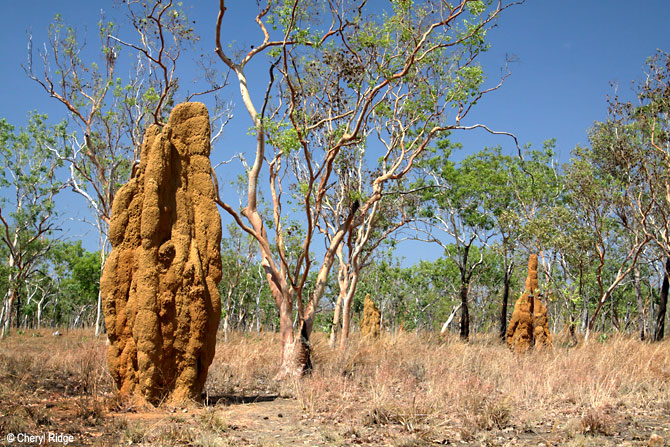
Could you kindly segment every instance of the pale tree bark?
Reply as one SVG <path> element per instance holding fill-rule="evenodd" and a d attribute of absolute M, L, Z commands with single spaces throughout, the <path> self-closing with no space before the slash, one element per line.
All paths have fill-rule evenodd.
<path fill-rule="evenodd" d="M 104 223 L 98 215 L 98 225 L 100 261 L 100 271 L 103 271 L 107 257 L 108 252 L 107 247 L 107 233 L 103 229 Z M 102 314 L 102 296 L 99 288 L 96 306 L 95 335 L 97 338 L 104 329 L 104 320 Z"/>
<path fill-rule="evenodd" d="M 31 288 L 26 297 L 26 305 L 29 305 L 33 302 L 35 302 L 37 309 L 37 322 L 36 326 L 39 330 L 40 327 L 41 313 L 42 306 L 48 295 L 47 296 L 46 290 L 39 283 L 45 279 L 41 278 L 34 281 L 30 286 Z M 27 319 L 28 315 L 24 315 L 24 321 L 23 325 L 25 329 L 28 327 Z M 38 293 L 42 293 L 39 300 L 35 297 Z M 35 324 L 34 317 L 30 323 Z"/>
<path fill-rule="evenodd" d="M 343 254 L 342 245 L 338 249 L 337 254 L 339 262 L 338 279 L 339 292 L 334 307 L 334 311 L 329 340 L 329 345 L 331 349 L 334 348 L 336 343 L 338 334 L 341 328 L 341 323 L 342 305 L 347 288 L 348 276 L 348 269 L 346 264 L 343 259 Z"/>
<path fill-rule="evenodd" d="M 643 237 L 636 235 L 633 244 L 622 261 L 620 266 L 611 282 L 607 288 L 604 287 L 603 276 L 601 272 L 604 265 L 604 256 L 605 250 L 598 247 L 597 251 L 601 260 L 596 277 L 598 283 L 601 291 L 601 295 L 595 310 L 586 328 L 585 336 L 585 340 L 589 340 L 590 332 L 592 331 L 600 311 L 605 303 L 608 301 L 612 293 L 616 288 L 633 270 L 638 261 L 638 258 L 644 249 L 646 245 L 651 239 L 647 236 Z"/>
<path fill-rule="evenodd" d="M 340 351 L 344 351 L 346 347 L 350 331 L 351 319 L 352 313 L 351 311 L 352 303 L 359 277 L 360 272 L 352 274 L 351 283 L 347 289 L 345 289 L 346 293 L 342 305 L 342 334 L 341 332 L 339 347 Z"/>
<path fill-rule="evenodd" d="M 4 318 L 5 318 L 7 299 L 6 301 L 6 296 L 4 301 L 3 299 L 2 305 L 0 307 L 0 328 L 4 328 Z M 2 336 L 4 335 L 0 334 L 0 338 L 4 337 Z"/>
<path fill-rule="evenodd" d="M 458 311 L 461 307 L 463 303 L 458 303 L 454 308 L 447 319 L 443 325 L 441 329 L 441 335 L 443 335 L 447 334 L 448 328 L 451 323 L 456 315 Z"/>
<path fill-rule="evenodd" d="M 8 289 L 5 297 L 3 317 L 4 321 L 0 320 L 1 330 L 0 338 L 10 334 L 13 307 L 19 299 L 19 288 L 21 284 L 25 284 L 34 272 L 38 263 L 43 259 L 51 248 L 52 242 L 49 237 L 56 228 L 54 222 L 52 210 L 44 205 L 52 202 L 55 195 L 62 189 L 62 185 L 55 183 L 54 174 L 58 164 L 42 165 L 45 159 L 35 160 L 32 170 L 39 165 L 43 169 L 33 172 L 9 172 L 15 181 L 14 185 L 16 197 L 16 216 L 21 216 L 23 207 L 41 208 L 42 210 L 30 219 L 15 218 L 12 226 L 0 210 L 0 240 L 7 247 L 9 255 L 8 260 L 9 273 L 8 278 Z M 22 184 L 20 179 L 28 174 L 40 177 L 29 185 Z M 17 326 L 20 315 L 17 310 Z M 26 168 L 23 166 L 16 169 Z"/>
<path fill-rule="evenodd" d="M 637 264 L 633 271 L 634 279 L 634 285 L 635 289 L 637 310 L 638 318 L 638 330 L 639 336 L 641 341 L 644 341 L 646 337 L 645 324 L 645 310 L 643 300 L 642 292 L 641 277 L 640 270 Z"/>
<path fill-rule="evenodd" d="M 273 1 L 261 6 L 255 20 L 263 37 L 262 41 L 236 60 L 227 55 L 221 42 L 222 23 L 226 11 L 225 0 L 220 0 L 216 28 L 216 54 L 237 78 L 242 102 L 251 120 L 256 138 L 254 163 L 247 173 L 246 205 L 239 212 L 218 198 L 219 205 L 234 218 L 237 225 L 256 239 L 267 279 L 280 317 L 280 334 L 282 345 L 280 377 L 310 370 L 309 339 L 312 330 L 316 308 L 326 289 L 326 283 L 339 246 L 351 230 L 354 219 L 366 219 L 382 198 L 385 184 L 402 179 L 434 138 L 451 129 L 467 128 L 459 124 L 482 95 L 498 87 L 465 95 L 466 101 L 455 100 L 456 115 L 453 123 L 446 124 L 447 106 L 452 103 L 453 85 L 442 85 L 435 98 L 437 105 L 429 111 L 414 113 L 403 106 L 413 91 L 404 80 L 416 75 L 413 70 L 439 51 L 464 44 L 489 25 L 505 7 L 498 1 L 489 14 L 481 17 L 481 22 L 453 38 L 444 35 L 452 31 L 452 25 L 469 13 L 464 0 L 454 6 L 443 3 L 416 32 L 416 40 L 396 42 L 398 54 L 390 59 L 401 62 L 398 67 L 371 71 L 377 63 L 388 64 L 387 53 L 366 64 L 366 56 L 351 47 L 352 17 L 342 16 L 345 6 L 351 6 L 349 13 L 361 15 L 366 6 L 324 1 L 326 26 L 320 32 L 312 28 L 307 40 L 298 22 L 311 19 L 298 0 L 291 1 L 275 15 L 282 15 L 282 29 L 273 41 L 264 21 L 273 6 Z M 373 178 L 371 195 L 347 202 L 328 239 L 320 262 L 314 263 L 310 254 L 331 182 L 335 181 L 334 166 L 343 149 L 361 144 L 371 128 L 371 122 L 389 124 L 379 135 L 387 150 L 381 163 L 381 172 Z M 298 158 L 301 172 L 290 174 L 293 179 L 299 178 L 300 201 L 304 214 L 304 238 L 293 259 L 286 249 L 287 228 L 282 210 L 287 170 Z M 270 50 L 274 60 L 269 69 L 270 79 L 259 111 L 254 104 L 245 68 L 253 58 Z M 316 75 L 307 67 L 301 67 L 303 51 L 325 48 L 332 41 L 352 64 L 349 73 L 341 73 L 342 66 L 320 52 L 318 62 L 325 72 Z M 271 197 L 272 235 L 268 234 L 258 202 L 260 177 L 262 169 L 267 169 Z M 342 76 L 356 77 L 367 71 L 372 78 L 359 88 L 342 89 L 339 83 Z M 294 146 L 289 150 L 272 124 L 277 122 L 289 127 Z M 308 275 L 315 268 L 317 272 L 316 284 L 307 297 L 304 290 Z M 272 96 L 275 68 L 280 75 L 276 94 Z M 378 105 L 389 104 L 393 116 L 389 118 Z M 462 58 L 463 67 L 471 64 L 474 57 L 469 53 Z M 297 328 L 292 327 L 293 309 L 297 310 Z M 464 83 L 455 89 L 468 89 Z M 271 99 L 276 100 L 275 105 L 268 107 Z M 265 141 L 274 152 L 270 154 Z"/>
<path fill-rule="evenodd" d="M 9 271 L 8 280 L 8 288 L 3 304 L 3 309 L 2 316 L 0 319 L 0 324 L 2 328 L 2 333 L 0 337 L 4 338 L 10 334 L 11 324 L 11 316 L 12 310 L 16 297 L 16 282 L 13 270 L 15 266 L 15 260 L 12 251 L 10 251 L 8 262 Z M 13 245 L 15 246 L 17 242 L 18 236 L 17 232 L 14 233 Z"/>
<path fill-rule="evenodd" d="M 16 293 L 12 287 L 10 291 L 9 289 L 5 298 L 3 309 L 3 313 L 4 321 L 2 327 L 2 334 L 0 334 L 0 337 L 4 338 L 10 334 L 11 330 L 11 319 L 14 303 L 16 299 Z"/>
<path fill-rule="evenodd" d="M 385 206 L 382 201 L 378 201 L 371 207 L 366 215 L 360 215 L 352 225 L 347 235 L 346 242 L 339 247 L 337 254 L 339 263 L 338 276 L 338 283 L 339 291 L 331 331 L 330 345 L 335 348 L 336 342 L 336 333 L 341 318 L 342 323 L 339 346 L 340 352 L 345 349 L 349 337 L 352 312 L 352 306 L 362 270 L 369 265 L 375 250 L 397 231 L 412 220 L 405 212 L 405 195 L 394 192 L 393 197 L 388 197 Z M 335 229 L 332 220 L 341 213 L 341 204 L 348 195 L 347 188 L 340 184 L 341 188 L 337 207 L 326 206 L 328 213 L 324 214 L 324 225 L 326 237 L 329 238 L 328 229 Z M 358 164 L 358 179 L 362 178 L 362 164 Z M 384 222 L 384 226 L 379 222 L 379 218 Z M 362 186 L 359 182 L 359 194 Z"/>

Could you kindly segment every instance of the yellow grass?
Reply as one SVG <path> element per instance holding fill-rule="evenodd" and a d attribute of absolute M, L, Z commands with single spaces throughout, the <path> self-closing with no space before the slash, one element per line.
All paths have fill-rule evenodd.
<path fill-rule="evenodd" d="M 272 380 L 278 369 L 280 345 L 276 334 L 259 334 L 231 334 L 226 342 L 221 335 L 205 391 L 211 402 L 227 403 L 246 402 L 256 396 L 286 396 L 295 403 L 295 412 L 323 428 L 325 445 L 345 445 L 357 438 L 356 444 L 428 445 L 440 442 L 465 442 L 474 445 L 497 445 L 495 439 L 518 440 L 518 445 L 537 445 L 538 441 L 552 436 L 559 445 L 588 445 L 593 439 L 642 439 L 670 424 L 670 341 L 652 344 L 617 335 L 602 343 L 594 341 L 569 349 L 558 344 L 551 350 L 517 356 L 492 337 L 478 337 L 466 344 L 455 337 L 442 338 L 436 334 L 418 333 L 383 334 L 377 341 L 360 340 L 355 333 L 345 353 L 329 349 L 325 334 L 315 334 L 312 341 L 314 370 L 310 376 L 281 383 Z M 64 337 L 53 337 L 44 330 L 35 338 L 32 333 L 11 336 L 0 343 L 0 432 L 34 430 L 48 426 L 63 426 L 53 411 L 61 409 L 70 432 L 96 426 L 112 440 L 126 442 L 156 434 L 155 420 L 145 427 L 116 416 L 125 411 L 114 396 L 113 384 L 106 368 L 104 338 L 96 339 L 87 331 L 71 331 Z M 223 427 L 236 421 L 214 422 L 208 414 L 219 406 L 205 411 L 195 428 L 191 422 L 187 430 L 199 430 L 187 444 L 200 446 L 194 439 L 225 438 Z M 159 445 L 166 445 L 178 422 L 167 407 L 154 416 L 165 420 Z"/>
<path fill-rule="evenodd" d="M 445 339 L 434 334 L 401 333 L 394 336 L 385 333 L 378 341 L 362 341 L 354 337 L 345 353 L 328 349 L 325 334 L 316 334 L 313 338 L 314 371 L 312 375 L 291 384 L 288 394 L 296 398 L 305 412 L 326 420 L 364 426 L 394 424 L 410 432 L 428 431 L 430 435 L 452 435 L 466 440 L 474 438 L 478 432 L 511 427 L 531 432 L 544 423 L 553 431 L 563 431 L 568 436 L 583 434 L 609 434 L 622 419 L 639 413 L 652 418 L 660 415 L 670 421 L 670 342 L 648 344 L 623 336 L 610 338 L 605 344 L 594 341 L 571 349 L 558 346 L 544 352 L 516 355 L 492 337 L 481 337 L 464 344 L 456 336 Z M 219 345 L 210 376 L 208 391 L 248 393 L 263 387 L 287 394 L 286 386 L 276 386 L 269 380 L 276 371 L 279 345 L 276 337 L 265 335 L 259 337 L 238 335 Z"/>

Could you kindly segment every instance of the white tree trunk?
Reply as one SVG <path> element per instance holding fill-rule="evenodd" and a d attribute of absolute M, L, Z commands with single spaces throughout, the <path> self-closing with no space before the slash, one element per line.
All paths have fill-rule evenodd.
<path fill-rule="evenodd" d="M 447 331 L 449 325 L 453 320 L 458 311 L 461 307 L 463 303 L 459 303 L 452 311 L 450 315 L 444 324 L 441 329 L 441 335 L 444 335 Z"/>
<path fill-rule="evenodd" d="M 101 268 L 101 273 L 106 261 L 107 255 L 106 251 L 107 241 L 105 232 L 103 228 L 103 223 L 100 217 L 98 217 L 99 243 L 100 254 Z M 98 337 L 101 333 L 104 322 L 102 316 L 102 298 L 100 288 L 99 291 L 97 301 L 96 311 L 95 332 L 95 336 Z"/>

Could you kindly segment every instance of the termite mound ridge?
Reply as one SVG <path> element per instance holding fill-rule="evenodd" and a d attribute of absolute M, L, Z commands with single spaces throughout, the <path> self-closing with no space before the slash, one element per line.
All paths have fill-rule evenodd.
<path fill-rule="evenodd" d="M 548 312 L 546 307 L 539 298 L 535 297 L 533 317 L 534 335 L 534 346 L 536 350 L 540 350 L 546 347 L 552 346 L 552 338 L 549 330 L 548 321 Z"/>
<path fill-rule="evenodd" d="M 141 151 L 140 163 L 133 177 L 117 193 L 112 208 L 109 237 L 113 249 L 106 263 L 101 280 L 101 294 L 109 342 L 108 365 L 121 395 L 134 395 L 154 404 L 164 401 L 178 403 L 199 400 L 215 350 L 215 341 L 221 310 L 217 286 L 223 276 L 220 249 L 222 230 L 211 173 L 209 116 L 206 107 L 200 103 L 184 103 L 175 107 L 165 126 L 152 125 L 146 131 Z"/>
<path fill-rule="evenodd" d="M 381 328 L 381 313 L 378 307 L 371 299 L 369 292 L 364 299 L 364 307 L 363 316 L 361 322 L 361 337 L 367 337 L 376 338 L 380 336 Z"/>
<path fill-rule="evenodd" d="M 518 353 L 526 352 L 533 348 L 540 349 L 551 345 L 551 336 L 549 331 L 547 309 L 542 302 L 539 296 L 538 282 L 537 278 L 538 258 L 536 254 L 531 254 L 529 258 L 528 271 L 524 292 L 515 304 L 513 314 L 507 329 L 506 338 L 508 347 Z"/>

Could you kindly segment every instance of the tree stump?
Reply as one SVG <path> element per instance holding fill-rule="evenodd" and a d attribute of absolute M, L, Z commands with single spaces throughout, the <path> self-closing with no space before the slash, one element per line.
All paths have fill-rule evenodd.
<path fill-rule="evenodd" d="M 220 301 L 217 286 L 223 274 L 220 247 L 222 232 L 220 216 L 216 204 L 210 164 L 210 132 L 208 111 L 202 103 L 183 103 L 174 108 L 164 128 L 154 125 L 147 129 L 141 151 L 141 161 L 132 179 L 119 190 L 113 203 L 109 234 L 113 249 L 105 265 L 101 280 L 101 290 L 105 320 L 109 339 L 108 362 L 112 377 L 121 393 L 139 396 L 154 404 L 166 400 L 174 404 L 199 400 L 215 350 L 216 335 L 221 313 Z"/>

